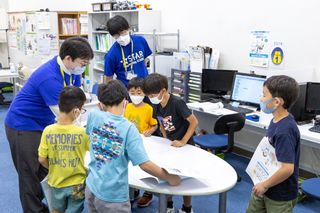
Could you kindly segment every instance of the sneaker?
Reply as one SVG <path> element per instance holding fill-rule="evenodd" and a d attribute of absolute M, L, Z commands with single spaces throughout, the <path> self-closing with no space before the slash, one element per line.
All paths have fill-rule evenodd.
<path fill-rule="evenodd" d="M 152 195 L 151 195 L 144 193 L 142 197 L 138 200 L 137 205 L 140 207 L 146 207 L 150 205 L 152 201 Z"/>
<path fill-rule="evenodd" d="M 165 212 L 170 213 L 175 213 L 175 209 L 173 208 L 167 208 L 167 211 Z"/>
<path fill-rule="evenodd" d="M 186 213 L 186 211 L 181 208 L 181 210 L 180 208 L 178 212 L 181 213 Z M 194 213 L 193 209 L 192 207 L 190 213 Z"/>

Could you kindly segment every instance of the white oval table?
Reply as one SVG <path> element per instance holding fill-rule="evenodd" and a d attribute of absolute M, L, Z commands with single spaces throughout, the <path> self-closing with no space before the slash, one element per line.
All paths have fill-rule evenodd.
<path fill-rule="evenodd" d="M 143 139 L 144 145 L 150 159 L 161 167 L 177 168 L 182 171 L 189 171 L 196 176 L 193 178 L 183 179 L 180 185 L 176 186 L 171 186 L 167 183 L 159 183 L 155 181 L 151 181 L 146 179 L 142 179 L 144 173 L 139 166 L 133 167 L 131 163 L 129 165 L 129 183 L 130 187 L 149 191 L 159 195 L 159 200 L 158 213 L 166 213 L 166 195 L 184 195 L 195 196 L 219 194 L 219 213 L 225 213 L 226 210 L 227 191 L 233 188 L 237 181 L 237 175 L 233 167 L 223 160 L 215 155 L 194 146 L 189 145 L 179 148 L 170 146 L 170 141 L 166 139 L 152 136 L 153 137 L 142 137 Z"/>

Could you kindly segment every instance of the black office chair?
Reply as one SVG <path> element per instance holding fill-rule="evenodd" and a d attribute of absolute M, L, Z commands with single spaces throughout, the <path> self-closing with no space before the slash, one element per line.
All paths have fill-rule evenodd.
<path fill-rule="evenodd" d="M 0 105 L 8 105 L 12 102 L 10 101 L 5 101 L 5 97 L 3 95 L 3 91 L 4 93 L 3 89 L 6 87 L 12 87 L 13 85 L 12 83 L 6 82 L 0 82 Z M 0 69 L 2 69 L 2 65 L 0 62 Z"/>
<path fill-rule="evenodd" d="M 215 150 L 214 154 L 221 153 L 228 153 L 233 150 L 234 142 L 234 133 L 241 130 L 244 126 L 245 120 L 245 116 L 240 113 L 235 114 L 223 115 L 216 120 L 213 130 L 215 134 L 209 134 L 197 136 L 193 136 L 194 143 L 198 145 L 204 149 Z M 238 181 L 242 180 L 238 174 Z"/>

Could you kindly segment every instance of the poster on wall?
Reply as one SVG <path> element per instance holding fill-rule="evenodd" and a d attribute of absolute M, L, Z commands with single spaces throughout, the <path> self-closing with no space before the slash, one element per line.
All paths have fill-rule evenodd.
<path fill-rule="evenodd" d="M 269 51 L 270 35 L 269 31 L 251 31 L 251 37 L 250 41 L 251 41 L 250 47 L 249 58 L 249 65 L 251 66 L 264 67 L 268 67 L 269 57 Z"/>
<path fill-rule="evenodd" d="M 51 29 L 51 23 L 50 25 L 51 20 L 50 17 L 51 19 L 50 13 L 42 12 L 44 13 L 38 13 L 38 21 L 37 19 L 38 25 L 37 24 L 38 28 L 38 29 L 47 30 Z"/>
<path fill-rule="evenodd" d="M 36 15 L 33 13 L 29 13 L 31 14 L 26 14 L 26 32 L 29 33 L 36 33 Z"/>
<path fill-rule="evenodd" d="M 8 31 L 8 46 L 11 48 L 15 49 L 17 48 L 17 44 L 16 31 Z"/>
<path fill-rule="evenodd" d="M 285 59 L 284 46 L 283 42 L 275 41 L 274 41 L 271 48 L 270 55 L 271 66 L 270 67 L 278 69 L 284 69 L 285 64 L 284 61 Z"/>
<path fill-rule="evenodd" d="M 25 29 L 26 15 L 24 14 L 16 14 L 14 15 L 15 19 L 16 35 L 17 42 L 17 46 L 18 50 L 25 53 L 25 38 L 24 33 L 25 35 Z"/>
<path fill-rule="evenodd" d="M 37 36 L 35 33 L 27 33 L 25 38 L 26 42 L 26 55 L 32 56 L 37 55 L 38 51 Z"/>

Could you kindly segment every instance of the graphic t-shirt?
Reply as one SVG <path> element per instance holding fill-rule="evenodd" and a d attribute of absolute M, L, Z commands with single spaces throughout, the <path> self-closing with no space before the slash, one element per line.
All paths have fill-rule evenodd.
<path fill-rule="evenodd" d="M 134 104 L 130 103 L 129 103 L 126 108 L 124 116 L 126 118 L 130 121 L 135 124 L 141 134 L 145 131 L 152 127 L 152 126 L 157 125 L 157 120 L 152 117 L 153 115 L 153 108 L 149 105 L 145 103 L 144 104 L 144 105 L 140 107 L 136 107 Z"/>
<path fill-rule="evenodd" d="M 148 75 L 148 71 L 145 65 L 144 59 L 151 55 L 152 52 L 146 40 L 141 36 L 134 35 L 130 35 L 131 41 L 127 46 L 121 46 L 116 41 L 105 56 L 104 61 L 104 74 L 107 76 L 112 76 L 116 74 L 118 80 L 124 83 L 125 86 L 127 86 L 128 82 L 126 70 L 134 73 L 140 78 L 144 78 Z M 126 69 L 124 67 L 124 59 L 126 63 Z M 123 49 L 124 57 L 123 61 L 122 51 Z M 132 66 L 132 70 L 131 69 Z"/>
<path fill-rule="evenodd" d="M 142 139 L 135 125 L 130 122 L 122 116 L 118 116 L 111 113 L 97 110 L 94 110 L 89 114 L 86 131 L 90 136 L 90 155 L 91 161 L 89 165 L 89 174 L 86 181 L 87 185 L 92 193 L 98 198 L 104 201 L 111 202 L 125 202 L 129 200 L 128 167 L 129 160 L 134 165 L 138 165 L 148 161 L 149 160 L 143 145 Z"/>
<path fill-rule="evenodd" d="M 155 113 L 158 120 L 158 122 L 162 124 L 166 132 L 167 136 L 168 139 L 173 140 L 181 140 L 184 136 L 189 126 L 189 122 L 186 119 L 192 114 L 190 110 L 182 99 L 174 95 L 170 94 L 170 97 L 166 106 L 162 108 L 161 104 L 155 105 Z M 189 143 L 193 140 L 191 139 L 190 139 L 188 143 Z"/>
<path fill-rule="evenodd" d="M 89 137 L 85 132 L 85 128 L 74 125 L 66 125 L 52 124 L 54 125 L 47 126 L 44 130 L 41 138 L 41 142 L 38 151 L 39 156 L 44 158 L 48 158 L 49 163 L 48 184 L 53 187 L 60 188 L 84 183 L 86 176 L 86 170 L 84 166 L 84 160 L 85 152 L 89 150 Z"/>

